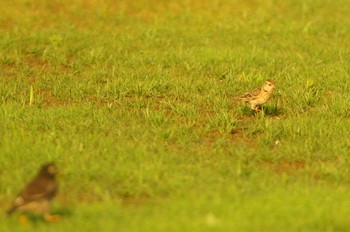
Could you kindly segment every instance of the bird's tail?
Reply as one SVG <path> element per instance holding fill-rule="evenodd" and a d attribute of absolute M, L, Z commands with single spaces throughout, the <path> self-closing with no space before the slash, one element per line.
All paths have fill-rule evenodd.
<path fill-rule="evenodd" d="M 240 95 L 238 96 L 234 96 L 233 99 L 235 102 L 247 102 L 250 100 L 248 99 L 244 96 Z"/>

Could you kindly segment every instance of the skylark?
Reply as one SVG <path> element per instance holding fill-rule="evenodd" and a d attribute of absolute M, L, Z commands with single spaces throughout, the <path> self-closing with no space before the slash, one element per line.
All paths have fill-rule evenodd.
<path fill-rule="evenodd" d="M 22 222 L 25 223 L 26 219 L 25 214 L 34 214 L 42 216 L 45 220 L 50 221 L 56 220 L 58 216 L 54 215 L 50 215 L 51 202 L 56 195 L 58 191 L 58 185 L 55 178 L 58 172 L 56 165 L 52 163 L 48 163 L 43 165 L 35 178 L 30 182 L 27 185 L 23 190 L 15 199 L 13 203 L 11 208 L 7 212 L 7 214 L 10 215 L 16 211 L 21 213 L 22 218 Z"/>
<path fill-rule="evenodd" d="M 262 112 L 259 108 L 261 105 L 268 101 L 271 96 L 273 91 L 276 86 L 274 81 L 270 80 L 266 80 L 262 87 L 258 88 L 255 89 L 250 92 L 249 92 L 237 97 L 237 99 L 242 100 L 240 101 L 249 103 L 251 109 L 257 112 Z"/>

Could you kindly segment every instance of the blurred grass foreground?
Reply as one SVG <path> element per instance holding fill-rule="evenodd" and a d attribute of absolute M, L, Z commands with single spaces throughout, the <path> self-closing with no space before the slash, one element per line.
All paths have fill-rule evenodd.
<path fill-rule="evenodd" d="M 54 161 L 64 174 L 60 179 L 60 191 L 52 210 L 62 214 L 62 221 L 53 224 L 32 220 L 25 231 L 344 231 L 350 231 L 350 187 L 349 162 L 350 148 L 349 67 L 350 29 L 349 0 L 332 1 L 328 0 L 217 0 L 211 1 L 189 0 L 86 1 L 2 0 L 0 10 L 0 206 L 5 211 L 18 192 L 44 162 Z M 265 113 L 254 114 L 243 104 L 234 101 L 233 97 L 260 86 L 267 79 L 275 80 L 277 86 L 274 97 L 263 106 Z M 7 218 L 0 213 L 0 231 L 24 231 L 16 217 Z"/>

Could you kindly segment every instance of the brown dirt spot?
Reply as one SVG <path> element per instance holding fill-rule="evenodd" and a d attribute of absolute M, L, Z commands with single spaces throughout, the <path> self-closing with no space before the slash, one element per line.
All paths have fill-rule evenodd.
<path fill-rule="evenodd" d="M 124 206 L 136 206 L 142 204 L 144 204 L 150 201 L 152 199 L 147 195 L 133 196 L 129 195 L 125 196 L 120 196 L 121 202 Z"/>
<path fill-rule="evenodd" d="M 302 170 L 305 168 L 305 164 L 304 162 L 296 161 L 290 161 L 281 160 L 274 162 L 270 161 L 266 161 L 262 163 L 263 168 L 270 170 L 278 174 L 284 174 L 284 173 L 288 174 L 292 174 L 300 170 Z"/>
<path fill-rule="evenodd" d="M 212 130 L 206 133 L 206 134 L 203 138 L 203 140 L 210 146 L 208 147 L 213 147 L 216 141 L 221 138 L 225 138 L 230 143 L 238 143 L 236 142 L 244 143 L 248 145 L 248 147 L 252 148 L 255 147 L 256 143 L 254 140 L 247 138 L 244 136 L 243 131 L 245 129 L 239 128 L 237 128 L 230 131 L 231 132 L 223 133 L 216 130 Z"/>
<path fill-rule="evenodd" d="M 53 95 L 51 91 L 47 90 L 37 90 L 35 94 L 35 95 L 39 95 L 42 100 L 42 104 L 45 106 L 64 106 L 68 105 L 68 102 L 64 101 L 63 101 L 59 99 L 55 96 Z"/>
<path fill-rule="evenodd" d="M 250 148 L 255 147 L 256 143 L 253 139 L 249 139 L 244 136 L 244 129 L 242 128 L 235 128 L 230 131 L 230 141 L 233 142 L 238 142 L 242 141 L 246 143 Z"/>

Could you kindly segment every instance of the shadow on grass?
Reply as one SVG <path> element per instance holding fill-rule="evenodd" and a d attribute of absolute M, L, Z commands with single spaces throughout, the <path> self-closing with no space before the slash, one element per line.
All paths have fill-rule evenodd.
<path fill-rule="evenodd" d="M 59 216 L 60 219 L 57 221 L 58 223 L 62 220 L 64 220 L 64 219 L 72 216 L 73 212 L 71 209 L 63 208 L 65 209 L 61 208 L 63 209 L 56 209 L 51 211 L 50 214 L 52 215 Z M 29 215 L 26 215 L 28 220 L 31 224 L 35 225 L 43 223 L 52 223 L 48 221 L 47 221 L 42 217 L 44 216 L 32 214 L 27 214 Z"/>
<path fill-rule="evenodd" d="M 242 115 L 253 116 L 257 115 L 261 113 L 262 113 L 267 116 L 279 116 L 283 114 L 283 112 L 281 108 L 277 106 L 277 104 L 275 105 L 269 105 L 260 107 L 258 108 L 262 111 L 261 112 L 257 112 L 252 110 L 248 107 L 246 106 L 242 108 L 241 107 L 241 112 L 244 114 Z"/>

